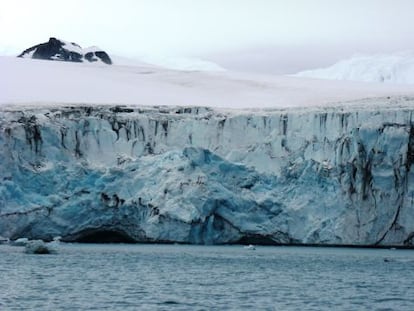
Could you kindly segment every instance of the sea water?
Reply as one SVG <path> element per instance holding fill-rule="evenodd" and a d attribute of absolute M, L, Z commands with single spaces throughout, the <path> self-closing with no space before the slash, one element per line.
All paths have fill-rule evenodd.
<path fill-rule="evenodd" d="M 257 246 L 254 250 L 239 246 L 213 246 L 118 244 L 60 244 L 57 254 L 47 255 L 25 254 L 23 248 L 0 244 L 0 310 L 414 310 L 414 250 L 298 247 L 271 247 Z"/>

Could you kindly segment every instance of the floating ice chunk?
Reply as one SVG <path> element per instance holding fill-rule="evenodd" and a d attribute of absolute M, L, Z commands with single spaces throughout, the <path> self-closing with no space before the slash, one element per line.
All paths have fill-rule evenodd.
<path fill-rule="evenodd" d="M 26 246 L 26 245 L 29 241 L 29 239 L 27 238 L 19 238 L 15 240 L 10 243 L 14 246 Z"/>
<path fill-rule="evenodd" d="M 25 252 L 28 254 L 52 254 L 56 252 L 56 250 L 48 244 L 51 244 L 49 243 L 47 244 L 41 240 L 32 240 L 27 243 L 25 247 Z"/>
<path fill-rule="evenodd" d="M 46 246 L 54 252 L 56 252 L 61 242 L 61 238 L 62 238 L 61 236 L 57 236 L 52 239 L 54 240 L 46 244 Z"/>
<path fill-rule="evenodd" d="M 61 236 L 57 236 L 53 238 L 53 242 L 59 243 L 61 241 L 62 237 Z"/>
<path fill-rule="evenodd" d="M 245 248 L 243 249 L 252 250 L 256 250 L 255 246 L 251 244 L 243 247 Z"/>

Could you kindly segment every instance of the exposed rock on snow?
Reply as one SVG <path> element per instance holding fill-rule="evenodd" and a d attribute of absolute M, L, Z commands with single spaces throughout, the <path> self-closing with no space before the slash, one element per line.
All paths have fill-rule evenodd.
<path fill-rule="evenodd" d="M 84 56 L 84 58 L 90 62 L 96 62 L 100 60 L 101 61 L 107 64 L 112 64 L 112 61 L 108 54 L 98 47 L 91 47 L 83 50 Z"/>
<path fill-rule="evenodd" d="M 87 61 L 92 62 L 101 61 L 106 64 L 112 64 L 111 60 L 107 53 L 97 47 L 91 47 L 83 50 L 78 44 L 64 41 L 51 37 L 48 42 L 36 45 L 22 52 L 18 57 L 39 59 L 50 60 L 55 60 L 75 62 L 83 62 L 85 58 Z"/>
<path fill-rule="evenodd" d="M 56 107 L 37 109 L 2 108 L 0 117 L 0 235 L 13 239 L 20 236 L 36 239 L 50 240 L 59 234 L 64 241 L 106 242 L 173 242 L 206 244 L 229 243 L 260 244 L 333 244 L 414 246 L 414 178 L 412 166 L 414 162 L 414 132 L 413 121 L 414 101 L 409 98 L 384 98 L 361 101 L 341 107 L 229 112 L 199 107 L 134 107 L 118 106 Z"/>
<path fill-rule="evenodd" d="M 329 67 L 319 69 L 304 71 L 297 74 L 295 76 L 335 80 L 348 80 L 370 82 L 395 83 L 414 84 L 414 53 L 406 53 L 367 55 L 356 56 L 347 60 L 343 60 Z"/>

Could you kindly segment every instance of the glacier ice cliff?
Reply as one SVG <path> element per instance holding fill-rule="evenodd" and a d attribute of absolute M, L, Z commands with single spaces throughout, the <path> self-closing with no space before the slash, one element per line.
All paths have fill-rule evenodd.
<path fill-rule="evenodd" d="M 34 108 L 4 107 L 0 109 L 0 235 L 13 239 L 20 237 L 48 240 L 60 235 L 64 241 L 99 242 L 170 242 L 204 244 L 234 243 L 399 246 L 413 247 L 414 243 L 414 124 L 413 120 L 414 100 L 410 98 L 378 98 L 327 108 L 288 109 L 251 111 L 234 111 L 197 107 L 167 107 L 79 106 Z"/>

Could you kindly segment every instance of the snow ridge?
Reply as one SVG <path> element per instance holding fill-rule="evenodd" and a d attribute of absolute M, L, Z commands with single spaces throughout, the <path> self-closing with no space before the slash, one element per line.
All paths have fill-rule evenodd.
<path fill-rule="evenodd" d="M 322 79 L 339 80 L 347 80 L 369 82 L 394 83 L 409 84 L 414 84 L 414 52 L 406 52 L 404 53 L 367 55 L 361 55 L 353 57 L 349 59 L 343 60 L 329 67 L 325 68 L 311 70 L 300 72 L 296 76 Z"/>

